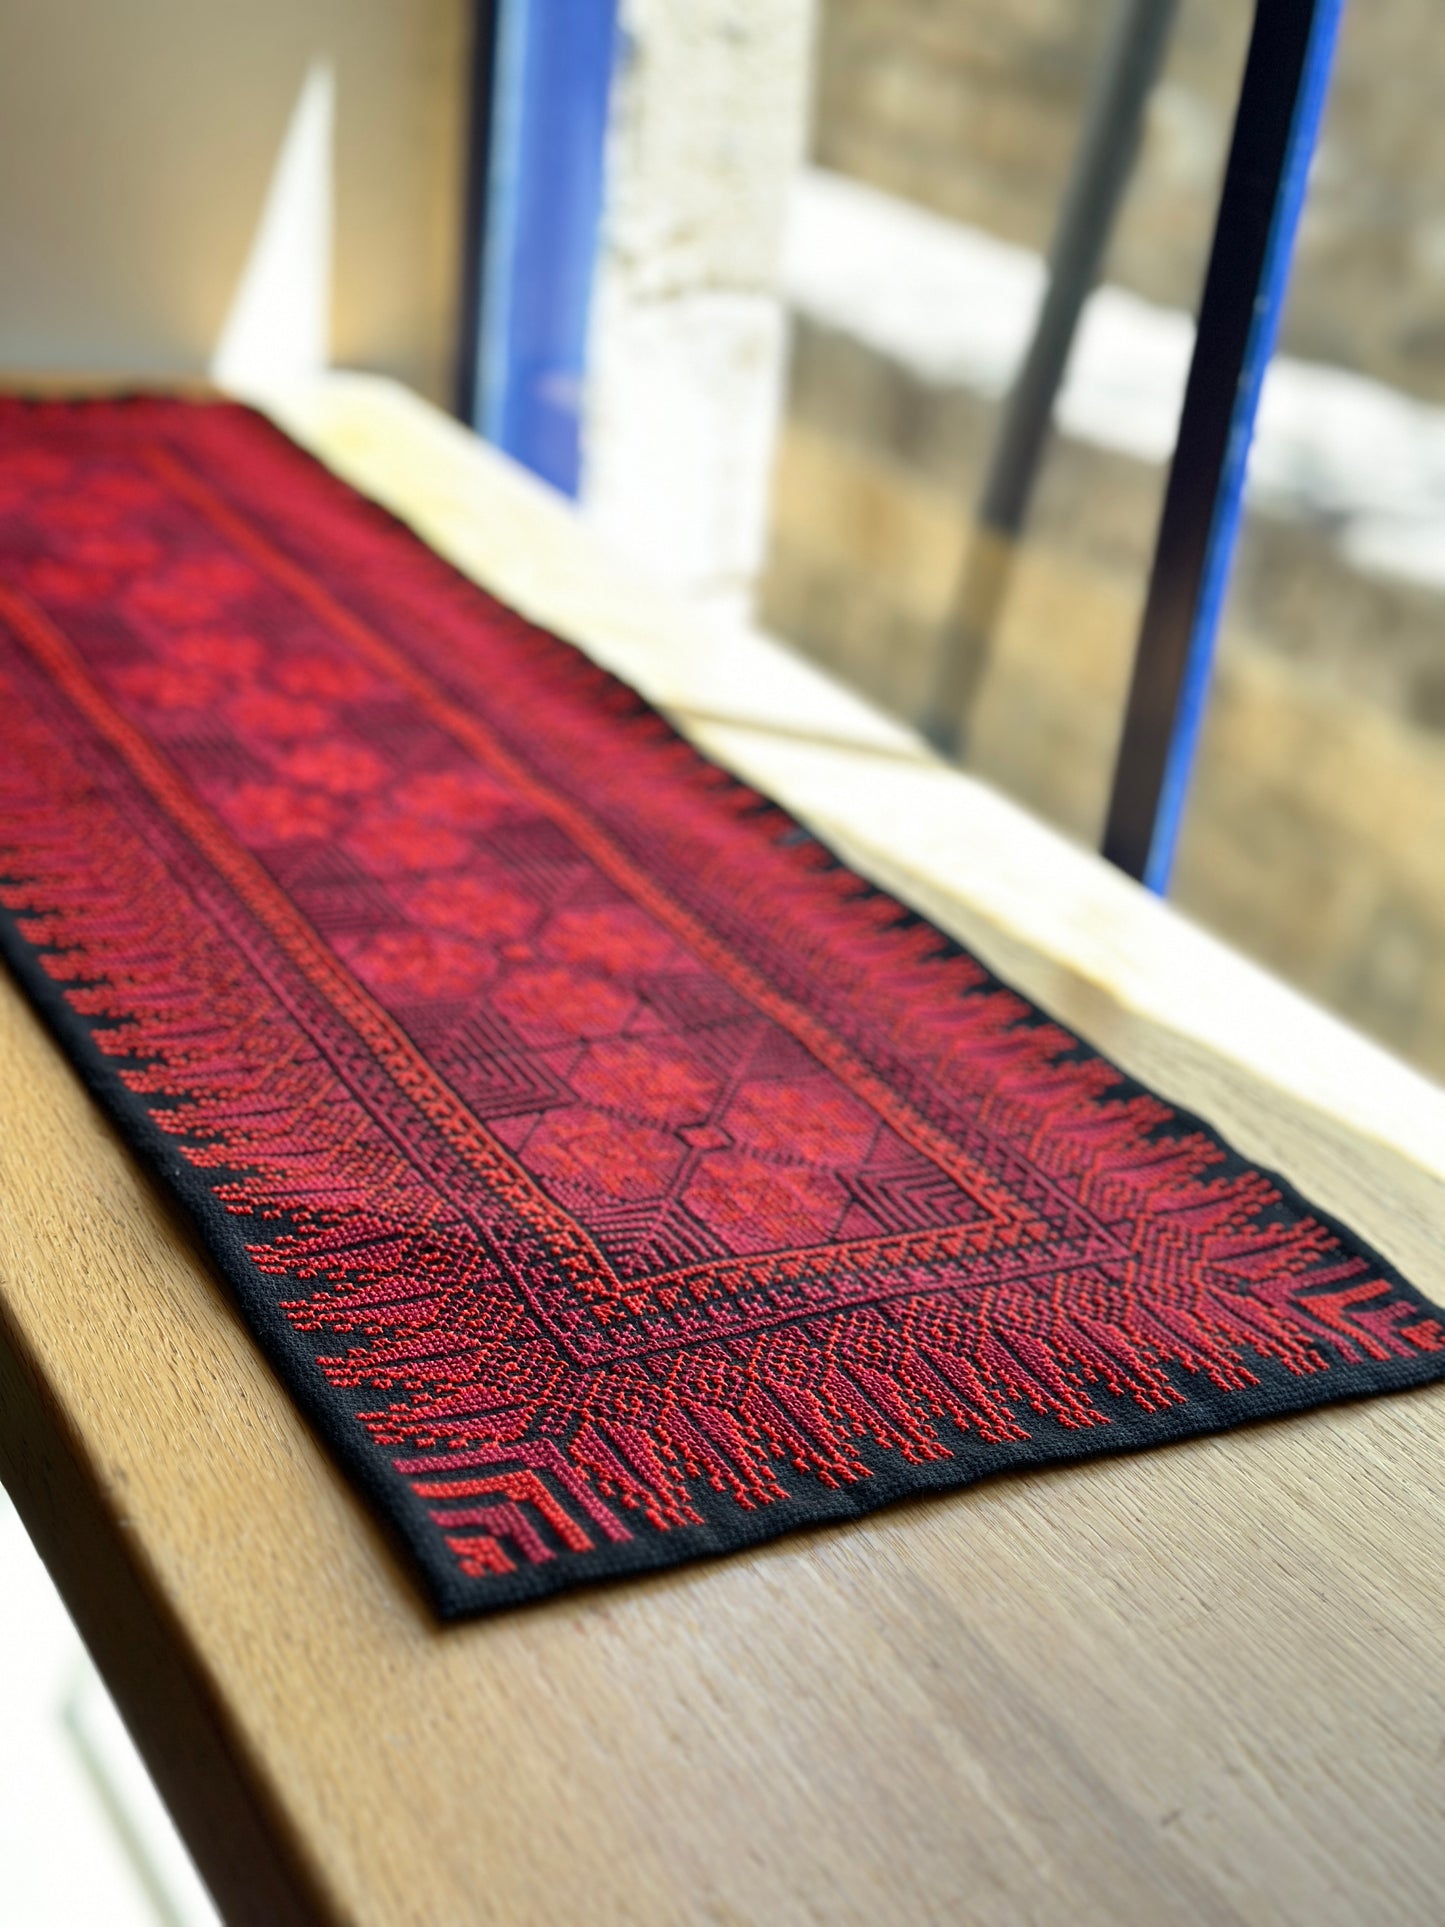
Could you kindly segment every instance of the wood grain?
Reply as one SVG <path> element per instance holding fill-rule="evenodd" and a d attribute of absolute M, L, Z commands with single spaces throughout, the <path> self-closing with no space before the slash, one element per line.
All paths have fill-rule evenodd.
<path fill-rule="evenodd" d="M 0 1465 L 230 1918 L 380 1922 L 1389 1922 L 1438 1920 L 1445 1877 L 1445 1396 L 1435 1390 L 1376 1400 L 1142 1455 L 998 1481 L 736 1556 L 442 1631 L 263 1364 L 175 1216 L 127 1157 L 9 980 L 0 983 Z M 479 570 L 670 702 L 682 724 L 960 932 L 1092 1040 L 1296 1180 L 1445 1298 L 1445 1106 L 1440 1093 L 1002 802 L 938 766 L 904 733 L 762 642 L 713 638 L 596 550 L 558 505 L 400 392 L 353 379 L 277 403 L 294 429 Z"/>

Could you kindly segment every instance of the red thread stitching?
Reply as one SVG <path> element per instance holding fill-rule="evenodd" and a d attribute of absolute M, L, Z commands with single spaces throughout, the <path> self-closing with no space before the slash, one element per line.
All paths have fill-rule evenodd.
<path fill-rule="evenodd" d="M 348 542 L 370 541 L 430 623 L 478 637 L 477 662 L 509 664 L 508 722 L 585 774 L 560 788 L 170 456 L 143 456 L 148 424 L 234 436 L 241 471 L 260 432 L 242 416 L 96 412 L 100 461 L 68 494 L 25 586 L 75 633 L 10 595 L 4 613 L 71 706 L 71 721 L 8 691 L 0 800 L 0 895 L 126 1082 L 231 1211 L 275 1224 L 251 1249 L 263 1269 L 319 1287 L 287 1308 L 297 1329 L 352 1341 L 317 1365 L 339 1389 L 370 1388 L 381 1402 L 362 1416 L 467 1576 L 482 1578 L 628 1541 L 619 1505 L 663 1530 L 700 1522 L 699 1484 L 751 1509 L 794 1496 L 793 1473 L 832 1487 L 867 1481 L 880 1452 L 916 1464 L 948 1458 L 950 1429 L 1002 1444 L 1027 1438 L 1035 1415 L 1077 1432 L 1108 1426 L 1102 1393 L 1156 1414 L 1187 1403 L 1189 1375 L 1237 1393 L 1261 1356 L 1299 1375 L 1440 1348 L 1445 1332 L 1318 1225 L 1147 1096 L 1118 1099 L 1119 1076 L 1025 1006 L 807 843 L 779 844 L 784 818 L 703 763 L 595 668 L 501 612 L 479 628 L 478 597 L 351 502 L 334 511 Z M 419 859 L 465 864 L 474 825 L 505 821 L 511 798 L 546 816 L 606 881 L 700 962 L 667 1015 L 610 1055 L 590 1042 L 568 1061 L 585 1099 L 551 1105 L 546 1040 L 495 1058 L 538 1111 L 516 1150 L 476 1118 L 382 999 L 400 985 L 417 1010 L 506 1008 L 511 985 L 530 983 L 530 871 L 501 886 L 482 864 L 471 889 L 405 883 Z M 443 1177 L 409 1148 L 401 1102 L 359 1092 L 161 859 L 160 825 L 118 812 L 97 783 L 95 729 L 333 1012 L 342 1015 L 456 1152 L 546 1238 L 550 1256 L 526 1281 L 551 1320 L 588 1317 L 593 1364 L 561 1346 Z M 243 742 L 274 746 L 269 773 L 233 788 L 236 821 L 267 848 L 324 849 L 390 780 L 375 744 L 334 737 L 327 705 L 359 701 L 379 676 L 476 756 L 475 772 L 433 771 L 354 845 L 379 882 L 355 876 L 307 900 L 361 934 L 363 964 L 344 960 L 146 733 L 230 702 Z M 540 993 L 515 1003 L 514 1022 L 546 1028 L 560 998 L 589 1037 L 661 943 L 582 878 L 576 929 L 558 912 Z M 639 1251 L 652 1202 L 698 1169 L 726 1174 L 695 1194 L 697 1240 L 747 1241 L 770 1224 L 824 1224 L 848 1172 L 857 1235 L 619 1268 L 596 1240 Z M 794 1060 L 771 1042 L 768 1074 L 725 1096 L 706 1046 L 714 983 L 733 988 L 807 1049 Z M 269 641 L 225 608 L 261 593 L 289 596 L 326 628 L 327 652 L 293 646 L 265 685 Z M 77 640 L 95 608 L 111 608 L 133 654 L 104 690 Z M 51 487 L 61 454 L 20 450 L 7 471 Z M 646 795 L 657 827 L 651 866 L 632 849 Z M 930 1214 L 964 1211 L 944 1178 L 980 1208 L 977 1220 L 929 1223 Z M 570 1312 L 550 1266 L 588 1287 Z M 195 530 L 179 528 L 177 499 L 205 513 Z M 736 1326 L 708 1325 L 747 1290 Z M 877 1118 L 901 1146 L 878 1159 Z"/>

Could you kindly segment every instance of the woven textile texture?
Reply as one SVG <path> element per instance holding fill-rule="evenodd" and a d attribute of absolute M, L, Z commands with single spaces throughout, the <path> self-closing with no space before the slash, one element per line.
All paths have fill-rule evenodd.
<path fill-rule="evenodd" d="M 482 592 L 244 408 L 150 400 L 0 405 L 0 930 L 9 962 L 131 1144 L 188 1207 L 252 1330 L 300 1405 L 418 1563 L 439 1612 L 450 1617 L 731 1548 L 996 1471 L 1146 1445 L 1445 1374 L 1445 1331 L 1429 1305 L 1359 1241 L 1080 1044 L 916 916 L 851 873 L 783 812 L 699 756 L 629 689 Z"/>

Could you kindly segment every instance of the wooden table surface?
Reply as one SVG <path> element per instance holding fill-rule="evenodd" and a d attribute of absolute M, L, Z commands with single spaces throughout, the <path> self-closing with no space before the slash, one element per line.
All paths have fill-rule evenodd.
<path fill-rule="evenodd" d="M 1445 1389 L 1384 1398 L 1141 1455 L 995 1481 L 741 1554 L 443 1630 L 290 1405 L 176 1216 L 123 1150 L 8 979 L 0 983 L 0 1468 L 229 1919 L 412 1922 L 1439 1922 L 1445 1904 Z M 1445 1096 L 991 793 L 936 764 L 913 738 L 763 640 L 716 635 L 601 551 L 554 498 L 398 388 L 336 376 L 274 404 L 293 432 L 515 602 L 573 635 L 671 709 L 691 735 L 800 812 L 1117 1060 L 1287 1174 L 1445 1300 Z"/>

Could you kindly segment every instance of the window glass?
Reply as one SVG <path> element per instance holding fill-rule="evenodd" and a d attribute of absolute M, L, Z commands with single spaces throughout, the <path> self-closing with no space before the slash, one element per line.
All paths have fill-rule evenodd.
<path fill-rule="evenodd" d="M 1445 1070 L 1445 395 L 1445 124 L 1434 107 L 1427 0 L 1382 0 L 1348 12 L 1277 364 L 1270 377 L 1212 703 L 1172 895 L 1180 906 L 1423 1065 Z M 1047 252 L 1116 9 L 1060 0 L 822 0 L 811 163 L 796 186 L 785 275 L 794 328 L 790 380 L 776 468 L 762 623 L 911 721 L 923 713 L 1009 383 L 1032 326 Z M 1025 530 L 972 711 L 962 760 L 1080 841 L 1097 847 L 1253 9 L 1249 0 L 1181 0 L 1132 174 L 1063 384 Z"/>

